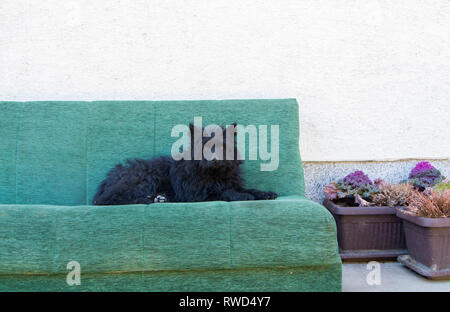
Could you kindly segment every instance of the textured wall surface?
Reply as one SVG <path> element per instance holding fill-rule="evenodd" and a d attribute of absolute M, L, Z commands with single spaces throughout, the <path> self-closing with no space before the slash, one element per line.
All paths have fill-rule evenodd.
<path fill-rule="evenodd" d="M 348 174 L 356 170 L 362 170 L 373 180 L 377 178 L 381 178 L 386 181 L 393 183 L 397 183 L 408 178 L 409 173 L 419 160 L 408 160 L 406 161 L 378 162 L 341 162 L 335 163 L 321 162 L 308 162 L 304 163 L 304 167 L 306 190 L 306 196 L 318 202 L 322 202 L 324 198 L 323 189 L 324 185 L 342 178 Z M 450 179 L 450 160 L 434 160 L 429 162 L 443 173 L 442 174 Z"/>
<path fill-rule="evenodd" d="M 310 161 L 377 160 L 415 158 L 450 158 L 449 136 L 450 72 L 450 0 L 355 1 L 351 0 L 218 1 L 110 0 L 40 0 L 1 0 L 0 5 L 0 100 L 51 100 L 164 99 L 297 98 L 300 104 L 301 132 L 301 151 L 303 159 Z"/>

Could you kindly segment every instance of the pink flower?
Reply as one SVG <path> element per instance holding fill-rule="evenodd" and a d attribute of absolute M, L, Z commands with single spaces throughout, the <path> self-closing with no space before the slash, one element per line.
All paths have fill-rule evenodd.
<path fill-rule="evenodd" d="M 381 187 L 389 183 L 387 183 L 387 182 L 380 178 L 378 178 L 373 181 L 374 185 L 377 185 L 375 186 Z"/>
<path fill-rule="evenodd" d="M 325 185 L 323 190 L 326 195 L 326 198 L 330 200 L 333 200 L 337 198 L 337 194 L 339 190 L 334 183 L 330 183 L 330 184 Z"/>

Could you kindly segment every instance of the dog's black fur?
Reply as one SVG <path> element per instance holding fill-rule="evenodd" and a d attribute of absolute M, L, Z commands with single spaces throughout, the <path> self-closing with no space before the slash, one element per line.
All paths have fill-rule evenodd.
<path fill-rule="evenodd" d="M 223 148 L 223 160 L 207 160 L 203 158 L 199 160 L 194 160 L 194 126 L 190 123 L 191 145 L 191 160 L 183 160 L 175 161 L 171 156 L 157 157 L 150 160 L 137 159 L 127 160 L 125 165 L 119 164 L 108 173 L 106 179 L 101 183 L 93 200 L 94 205 L 148 204 L 156 202 L 187 202 L 214 201 L 218 200 L 229 201 L 275 199 L 278 195 L 273 192 L 266 192 L 253 189 L 245 189 L 239 166 L 244 162 L 237 157 L 236 141 L 233 146 L 226 146 L 226 129 L 223 127 L 223 137 L 221 141 Z M 233 148 L 234 160 L 226 160 L 226 149 Z M 213 137 L 202 137 L 202 147 L 208 141 L 217 139 Z M 237 135 L 234 130 L 233 135 Z"/>

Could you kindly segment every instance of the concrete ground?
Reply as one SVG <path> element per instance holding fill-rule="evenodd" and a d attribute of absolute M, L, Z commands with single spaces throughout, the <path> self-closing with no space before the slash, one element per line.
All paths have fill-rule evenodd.
<path fill-rule="evenodd" d="M 377 265 L 367 268 L 369 262 L 343 262 L 343 291 L 346 292 L 431 292 L 450 292 L 450 279 L 446 280 L 430 280 L 423 277 L 410 270 L 397 262 L 379 262 L 379 275 L 377 275 Z M 369 274 L 369 280 L 373 285 L 369 285 L 367 280 Z M 379 285 L 375 285 L 378 281 L 376 276 L 379 276 Z"/>

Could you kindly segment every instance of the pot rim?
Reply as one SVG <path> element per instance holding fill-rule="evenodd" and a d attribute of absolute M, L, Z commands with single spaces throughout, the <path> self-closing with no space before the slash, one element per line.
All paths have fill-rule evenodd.
<path fill-rule="evenodd" d="M 450 227 L 450 218 L 429 218 L 412 215 L 402 210 L 403 209 L 398 209 L 396 215 L 400 218 L 407 221 L 423 227 L 428 227 L 432 228 L 441 227 Z"/>
<path fill-rule="evenodd" d="M 323 203 L 325 207 L 327 207 L 329 211 L 333 214 L 338 215 L 395 215 L 397 210 L 405 208 L 402 206 L 388 207 L 390 206 L 376 206 L 360 207 L 344 206 L 340 206 L 336 205 L 332 200 L 325 199 Z"/>

